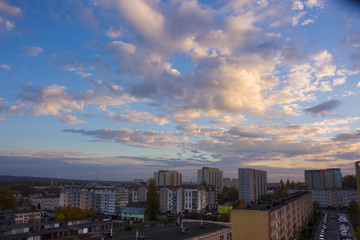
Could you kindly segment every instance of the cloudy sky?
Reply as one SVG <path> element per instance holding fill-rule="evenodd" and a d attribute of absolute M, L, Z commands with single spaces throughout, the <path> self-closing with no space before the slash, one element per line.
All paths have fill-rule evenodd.
<path fill-rule="evenodd" d="M 343 175 L 354 174 L 354 161 L 360 160 L 360 24 L 360 8 L 355 6 L 355 1 L 315 0 L 288 0 L 191 1 L 181 0 L 35 1 L 0 1 L 0 175 L 17 175 L 90 179 L 95 179 L 97 171 L 101 180 L 131 180 L 135 178 L 149 178 L 159 169 L 177 170 L 182 173 L 185 181 L 196 180 L 197 169 L 207 165 L 224 170 L 224 177 L 237 178 L 237 168 L 250 167 L 268 171 L 268 181 L 273 182 L 288 178 L 304 182 L 304 169 L 341 168 Z"/>

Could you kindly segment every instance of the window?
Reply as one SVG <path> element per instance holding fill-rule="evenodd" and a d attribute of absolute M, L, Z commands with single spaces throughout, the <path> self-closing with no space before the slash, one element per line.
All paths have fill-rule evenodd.
<path fill-rule="evenodd" d="M 220 237 L 219 235 L 219 240 L 224 240 L 224 236 L 222 234 Z"/>

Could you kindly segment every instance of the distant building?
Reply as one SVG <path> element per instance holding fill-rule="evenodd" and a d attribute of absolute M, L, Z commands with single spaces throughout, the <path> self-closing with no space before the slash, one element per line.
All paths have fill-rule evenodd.
<path fill-rule="evenodd" d="M 176 171 L 165 170 L 161 170 L 159 171 L 154 173 L 154 177 L 157 186 L 181 186 L 182 184 L 182 175 Z"/>
<path fill-rule="evenodd" d="M 358 200 L 359 204 L 360 207 L 360 161 L 356 161 L 358 162 L 355 162 L 356 177 L 357 187 L 358 196 L 359 202 Z"/>
<path fill-rule="evenodd" d="M 132 208 L 126 207 L 121 210 L 121 219 L 128 220 L 132 220 L 138 222 L 143 222 L 145 221 L 145 217 L 146 209 L 140 208 Z"/>
<path fill-rule="evenodd" d="M 204 167 L 203 168 L 198 170 L 198 184 L 201 184 L 202 182 L 206 182 L 207 185 L 211 185 L 214 186 L 218 193 L 220 193 L 222 192 L 223 184 L 223 171 L 219 170 L 218 168 Z"/>
<path fill-rule="evenodd" d="M 95 189 L 97 190 L 91 189 L 66 189 L 61 191 L 60 195 L 60 199 L 59 206 L 69 206 L 74 208 L 87 209 L 91 208 L 95 210 L 104 214 L 111 215 L 116 215 L 117 198 L 117 194 L 115 190 L 101 189 L 102 190 Z"/>
<path fill-rule="evenodd" d="M 40 223 L 41 219 L 41 211 L 19 211 L 14 213 L 15 217 L 15 224 L 21 224 L 36 223 Z"/>
<path fill-rule="evenodd" d="M 233 209 L 230 213 L 230 221 L 232 224 L 233 239 L 240 240 L 256 239 L 267 240 L 282 239 L 286 240 L 295 239 L 308 221 L 313 212 L 313 204 L 312 197 L 310 192 L 297 192 L 289 195 L 275 202 L 271 202 L 267 204 L 253 204 L 245 209 Z"/>
<path fill-rule="evenodd" d="M 260 195 L 266 194 L 267 192 L 267 175 L 266 171 L 248 168 L 239 168 L 238 171 L 238 176 L 239 188 L 238 186 L 239 194 L 239 200 L 243 200 L 247 203 L 257 202 Z"/>
<path fill-rule="evenodd" d="M 341 170 L 338 168 L 330 168 L 332 169 L 312 170 L 305 170 L 304 175 L 305 173 L 305 182 L 310 190 L 332 189 L 336 189 L 336 188 L 340 189 L 342 186 L 342 179 Z"/>
<path fill-rule="evenodd" d="M 60 203 L 60 195 L 56 195 L 58 196 L 51 196 L 37 197 L 31 198 L 31 202 L 33 206 L 37 207 L 40 203 L 40 210 L 54 210 L 56 206 L 57 207 L 58 207 Z"/>
<path fill-rule="evenodd" d="M 133 184 L 137 186 L 141 186 L 141 185 L 145 184 L 144 179 L 134 179 L 133 182 Z"/>
<path fill-rule="evenodd" d="M 129 189 L 129 202 L 132 203 L 142 202 L 146 202 L 146 198 L 147 190 L 145 187 L 134 187 Z"/>
<path fill-rule="evenodd" d="M 314 201 L 318 202 L 320 207 L 324 208 L 329 207 L 349 207 L 350 202 L 353 200 L 357 202 L 359 202 L 358 194 L 357 190 L 310 190 L 308 191 L 312 192 L 313 200 Z"/>

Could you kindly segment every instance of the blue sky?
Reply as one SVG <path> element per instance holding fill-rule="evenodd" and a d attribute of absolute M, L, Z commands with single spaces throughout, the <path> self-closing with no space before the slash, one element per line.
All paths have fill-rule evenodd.
<path fill-rule="evenodd" d="M 268 181 L 273 182 L 288 178 L 303 182 L 304 169 L 341 167 L 343 175 L 354 174 L 354 162 L 360 158 L 359 98 L 360 48 L 359 10 L 354 1 L 297 0 L 293 1 L 248 0 L 236 1 L 140 1 L 10 1 L 0 0 L 0 174 L 87 179 L 95 179 L 98 171 L 100 179 L 113 180 L 127 180 L 152 177 L 154 172 L 160 169 L 176 170 L 182 173 L 185 181 L 196 180 L 197 169 L 207 165 L 223 169 L 225 177 L 236 178 L 238 167 L 252 167 L 268 171 Z"/>

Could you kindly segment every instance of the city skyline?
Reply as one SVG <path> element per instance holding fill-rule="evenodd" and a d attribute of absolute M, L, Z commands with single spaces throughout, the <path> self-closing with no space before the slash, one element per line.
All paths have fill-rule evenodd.
<path fill-rule="evenodd" d="M 125 1 L 42 1 L 32 2 L 0 0 L 0 175 L 34 176 L 94 180 L 98 172 L 99 179 L 118 181 L 152 177 L 154 172 L 163 169 L 181 172 L 184 182 L 197 181 L 197 170 L 206 167 L 220 168 L 224 178 L 237 178 L 238 168 L 260 169 L 267 172 L 268 182 L 284 180 L 304 181 L 304 170 L 315 169 L 340 168 L 343 175 L 355 174 L 354 162 L 360 159 L 360 111 L 358 107 L 360 83 L 360 14 L 354 2 L 316 0 L 272 1 L 268 0 L 252 1 Z"/>

